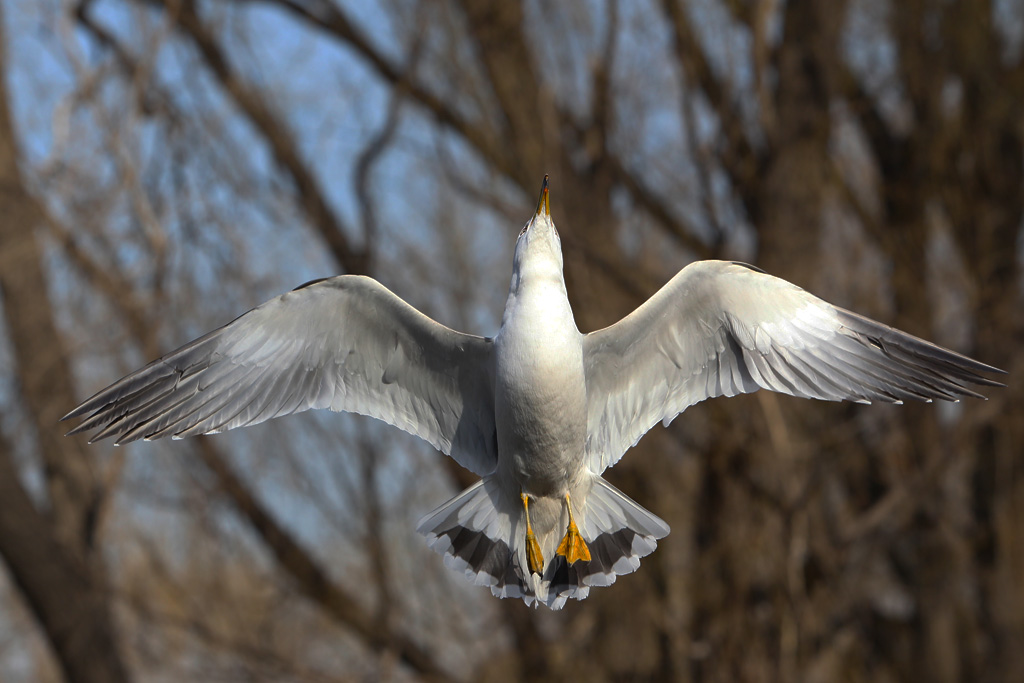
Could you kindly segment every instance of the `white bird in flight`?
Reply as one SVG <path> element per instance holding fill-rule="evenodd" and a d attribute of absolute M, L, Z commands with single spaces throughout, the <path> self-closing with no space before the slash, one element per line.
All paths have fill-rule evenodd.
<path fill-rule="evenodd" d="M 116 382 L 71 411 L 64 419 L 87 416 L 70 434 L 98 429 L 90 441 L 116 436 L 116 443 L 215 433 L 318 407 L 373 416 L 428 441 L 483 479 L 424 517 L 417 527 L 451 567 L 499 596 L 560 609 L 568 598 L 585 599 L 593 586 L 606 586 L 635 569 L 669 531 L 668 525 L 606 482 L 601 475 L 658 422 L 668 423 L 689 406 L 709 398 L 767 389 L 801 397 L 856 402 L 984 398 L 964 385 L 1003 386 L 979 374 L 1003 371 L 832 305 L 789 283 L 741 263 L 705 260 L 688 265 L 634 312 L 610 327 L 587 334 L 578 332 L 565 287 L 560 239 L 551 218 L 546 176 L 537 210 L 518 236 L 509 291 L 499 332 L 492 339 L 456 332 L 428 318 L 371 278 L 349 274 L 310 283 L 274 299 Z"/>

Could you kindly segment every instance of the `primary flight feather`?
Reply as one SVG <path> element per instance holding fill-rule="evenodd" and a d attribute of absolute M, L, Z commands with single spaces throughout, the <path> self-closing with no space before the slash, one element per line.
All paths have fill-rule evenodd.
<path fill-rule="evenodd" d="M 1002 386 L 981 374 L 1000 370 L 824 302 L 796 286 L 739 262 L 705 261 L 690 264 L 632 314 L 608 328 L 583 335 L 576 328 L 565 288 L 560 240 L 550 215 L 546 177 L 537 211 L 520 233 L 501 327 L 493 339 L 456 332 L 428 318 L 371 278 L 348 275 L 322 280 L 277 297 L 103 389 L 63 418 L 85 418 L 70 434 L 96 429 L 91 441 L 112 437 L 119 444 L 138 440 L 215 433 L 318 407 L 373 416 L 422 438 L 483 479 L 423 518 L 418 528 L 449 565 L 500 597 L 514 597 L 555 609 L 634 570 L 670 530 L 667 525 L 600 477 L 657 422 L 667 423 L 688 407 L 705 399 L 767 389 L 801 397 L 869 403 L 982 397 L 966 385 Z"/>

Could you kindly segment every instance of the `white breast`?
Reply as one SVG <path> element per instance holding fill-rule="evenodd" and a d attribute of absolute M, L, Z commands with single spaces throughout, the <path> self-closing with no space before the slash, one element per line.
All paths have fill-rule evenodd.
<path fill-rule="evenodd" d="M 537 282 L 524 293 L 509 298 L 501 331 L 495 339 L 497 369 L 496 404 L 496 424 L 499 448 L 499 467 L 508 470 L 519 482 L 524 491 L 537 495 L 559 495 L 581 476 L 586 434 L 586 393 L 584 377 L 582 337 L 576 327 L 564 291 L 553 282 L 550 287 Z"/>

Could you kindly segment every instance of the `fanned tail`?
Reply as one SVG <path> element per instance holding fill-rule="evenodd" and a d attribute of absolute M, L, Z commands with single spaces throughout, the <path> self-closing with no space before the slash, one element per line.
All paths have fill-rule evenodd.
<path fill-rule="evenodd" d="M 532 574 L 527 569 L 525 542 L 525 521 L 521 504 L 504 493 L 492 477 L 486 477 L 423 518 L 416 529 L 427 537 L 428 546 L 445 556 L 445 566 L 463 573 L 473 584 L 489 586 L 493 595 L 502 598 L 521 598 L 529 605 L 543 604 L 552 609 L 560 609 L 570 597 L 581 600 L 588 596 L 591 587 L 611 585 L 618 575 L 630 573 L 639 567 L 640 559 L 656 550 L 657 540 L 669 534 L 669 527 L 664 521 L 643 508 L 598 476 L 593 476 L 580 490 L 571 492 L 574 513 L 580 532 L 590 549 L 591 559 L 570 564 L 554 551 L 569 519 L 560 499 L 541 499 L 532 504 L 556 511 L 548 528 L 539 529 L 534 525 L 545 560 L 543 574 Z"/>

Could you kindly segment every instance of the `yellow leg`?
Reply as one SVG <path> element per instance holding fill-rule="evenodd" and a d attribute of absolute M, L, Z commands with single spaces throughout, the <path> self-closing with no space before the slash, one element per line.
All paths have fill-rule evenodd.
<path fill-rule="evenodd" d="M 530 523 L 528 504 L 529 500 L 525 493 L 521 493 L 521 498 L 524 507 L 526 523 L 526 538 L 527 560 L 528 568 L 531 573 L 542 574 L 544 566 L 544 558 Z"/>
<path fill-rule="evenodd" d="M 591 556 L 588 546 L 580 534 L 573 517 L 569 494 L 567 493 L 565 497 L 569 520 L 566 534 L 557 549 L 555 554 L 564 556 L 570 565 L 580 560 L 590 562 Z"/>

